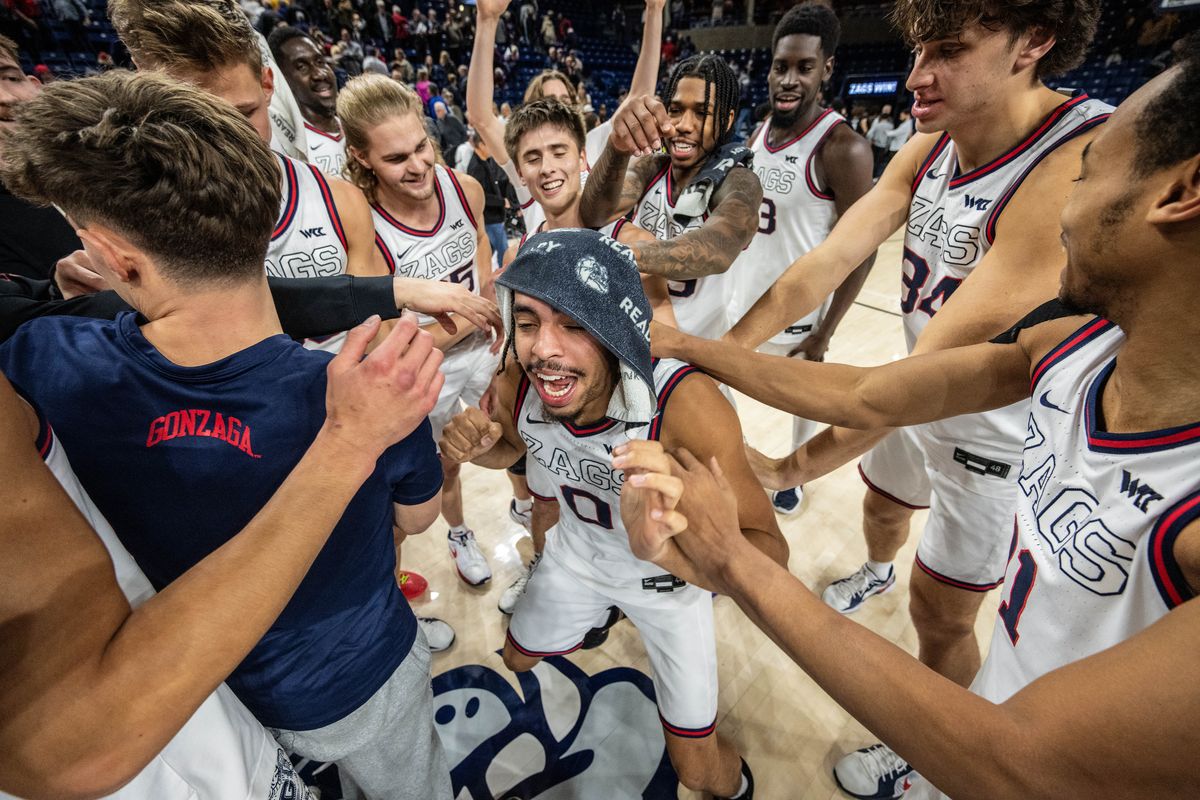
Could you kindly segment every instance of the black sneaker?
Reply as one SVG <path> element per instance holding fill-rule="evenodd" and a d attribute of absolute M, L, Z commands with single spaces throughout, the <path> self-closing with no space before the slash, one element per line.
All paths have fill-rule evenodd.
<path fill-rule="evenodd" d="M 600 626 L 592 629 L 584 636 L 581 649 L 587 650 L 596 648 L 600 646 L 607 640 L 610 629 L 624 616 L 617 607 L 613 606 L 609 608 L 609 615 L 606 621 Z"/>

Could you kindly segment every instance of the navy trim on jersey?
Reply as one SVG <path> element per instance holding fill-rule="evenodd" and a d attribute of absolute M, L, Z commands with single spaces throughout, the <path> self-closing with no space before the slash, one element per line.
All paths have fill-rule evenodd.
<path fill-rule="evenodd" d="M 866 485 L 868 489 L 901 506 L 913 510 L 924 510 L 930 507 L 926 505 L 918 505 L 909 503 L 895 496 L 879 487 L 870 480 L 860 463 L 857 468 L 861 478 Z"/>
<path fill-rule="evenodd" d="M 335 135 L 313 126 L 306 121 L 305 120 L 304 126 L 307 130 L 318 134 L 321 136 L 336 142 L 341 142 L 343 138 L 343 134 L 340 132 Z"/>
<path fill-rule="evenodd" d="M 279 156 L 283 168 L 284 178 L 284 191 L 287 199 L 282 213 L 271 236 L 272 241 L 276 240 L 289 228 L 295 217 L 298 206 L 299 189 L 297 176 L 293 162 L 284 156 Z"/>
<path fill-rule="evenodd" d="M 917 188 L 923 179 L 933 163 L 942 153 L 950 140 L 949 134 L 943 133 L 921 164 L 911 185 L 911 191 L 914 195 Z"/>
<path fill-rule="evenodd" d="M 699 373 L 698 369 L 690 365 L 685 365 L 676 370 L 667 380 L 657 398 L 657 408 L 656 413 L 651 423 L 647 439 L 653 441 L 658 441 L 660 437 L 665 414 L 665 408 L 670 397 L 681 382 L 683 378 L 692 373 Z"/>
<path fill-rule="evenodd" d="M 960 175 L 958 169 L 957 158 L 954 169 L 955 175 L 950 181 L 949 186 L 952 190 L 963 186 L 995 171 L 1031 147 L 1051 130 L 1054 125 L 1070 110 L 1089 99 L 1085 93 L 1081 93 L 1056 107 L 1024 141 L 987 164 Z"/>
<path fill-rule="evenodd" d="M 445 204 L 440 182 L 435 171 L 434 180 L 435 193 L 439 207 L 439 217 L 433 228 L 425 231 L 410 227 L 393 218 L 379 203 L 372 204 L 372 206 L 386 222 L 407 235 L 424 238 L 432 237 L 439 232 L 445 220 L 446 213 Z"/>
<path fill-rule="evenodd" d="M 664 173 L 669 177 L 671 164 L 669 158 L 662 168 L 654 176 L 648 183 L 631 212 L 631 214 L 635 213 L 645 198 L 653 189 L 659 180 L 663 179 Z M 669 205 L 669 190 L 667 201 Z"/>
<path fill-rule="evenodd" d="M 513 411 L 513 426 L 519 429 L 519 424 L 520 412 L 523 406 L 530 385 L 530 381 L 527 375 L 522 371 L 517 390 Z"/>
<path fill-rule="evenodd" d="M 813 196 L 822 200 L 833 201 L 835 196 L 823 192 L 817 187 L 812 175 L 812 167 L 815 159 L 825 141 L 840 125 L 845 124 L 845 120 L 840 120 L 835 124 L 831 125 L 814 146 L 806 162 L 805 169 L 805 178 L 808 189 Z M 822 115 L 822 119 L 828 115 Z"/>
<path fill-rule="evenodd" d="M 984 230 L 984 234 L 989 245 L 994 243 L 996 224 L 1001 214 L 1011 200 L 1022 183 L 1047 156 L 1056 151 L 1059 147 L 1108 120 L 1111 114 L 1102 114 L 1085 121 L 1067 134 L 1060 140 L 1040 154 L 1033 161 L 1018 178 L 1015 182 L 1011 184 L 995 205 L 987 220 Z"/>
<path fill-rule="evenodd" d="M 1003 576 L 997 581 L 986 583 L 973 583 L 950 577 L 938 572 L 927 565 L 920 559 L 919 555 L 915 555 L 915 563 L 920 569 L 936 581 L 950 586 L 968 591 L 980 593 L 989 591 L 999 586 L 1004 582 Z"/>
<path fill-rule="evenodd" d="M 609 430 L 618 424 L 618 420 L 607 418 L 590 426 L 577 427 L 566 421 L 562 421 L 561 423 L 567 431 L 577 438 L 592 436 Z"/>
<path fill-rule="evenodd" d="M 685 738 L 690 738 L 694 739 L 705 738 L 711 735 L 715 732 L 716 724 L 716 719 L 710 724 L 701 728 L 688 728 L 674 725 L 667 721 L 660 711 L 659 716 L 660 722 L 665 730 L 675 736 Z"/>
<path fill-rule="evenodd" d="M 763 144 L 766 150 L 772 154 L 777 153 L 797 143 L 807 135 L 824 119 L 830 114 L 834 113 L 832 108 L 827 108 L 812 121 L 801 133 L 784 143 L 773 147 L 770 143 L 769 131 L 770 117 L 764 124 Z"/>
<path fill-rule="evenodd" d="M 1170 508 L 1159 518 L 1151 532 L 1147 550 L 1147 557 L 1153 578 L 1163 600 L 1169 609 L 1176 607 L 1195 596 L 1174 556 L 1174 545 L 1180 533 L 1192 522 L 1200 516 L 1200 492 L 1194 492 Z"/>
<path fill-rule="evenodd" d="M 396 268 L 394 257 L 380 235 L 375 232 L 375 243 L 382 255 L 390 275 L 394 275 Z"/>
<path fill-rule="evenodd" d="M 1200 423 L 1196 423 L 1148 432 L 1122 433 L 1110 433 L 1103 430 L 1103 411 L 1100 405 L 1100 395 L 1116 364 L 1114 357 L 1095 377 L 1088 391 L 1085 406 L 1086 433 L 1089 449 L 1098 452 L 1115 453 L 1156 452 L 1190 444 L 1200 441 Z"/>
<path fill-rule="evenodd" d="M 629 220 L 623 217 L 621 217 L 616 221 L 610 236 L 617 241 L 621 231 L 626 224 L 629 224 Z"/>
<path fill-rule="evenodd" d="M 548 497 L 540 495 L 535 492 L 531 489 L 528 490 L 531 496 L 536 499 L 545 502 L 558 502 L 557 497 Z"/>
<path fill-rule="evenodd" d="M 1034 368 L 1030 383 L 1032 394 L 1045 371 L 1059 361 L 1077 351 L 1115 326 L 1112 322 L 1102 318 L 1095 318 L 1086 323 L 1065 339 L 1042 358 Z"/>
<path fill-rule="evenodd" d="M 471 224 L 477 231 L 479 227 L 463 190 L 459 182 L 452 169 L 447 168 L 446 171 L 454 188 L 463 210 Z"/>
<path fill-rule="evenodd" d="M 336 205 L 333 198 L 331 189 L 325 177 L 317 167 L 309 165 L 320 190 L 324 204 L 336 235 L 343 247 L 348 253 L 348 244 Z"/>
<path fill-rule="evenodd" d="M 543 658 L 552 656 L 565 655 L 575 652 L 581 649 L 583 645 L 582 641 L 578 644 L 568 649 L 559 651 L 535 651 L 524 648 L 514 639 L 510 630 L 506 635 L 506 640 L 519 652 L 524 655 L 537 658 Z"/>

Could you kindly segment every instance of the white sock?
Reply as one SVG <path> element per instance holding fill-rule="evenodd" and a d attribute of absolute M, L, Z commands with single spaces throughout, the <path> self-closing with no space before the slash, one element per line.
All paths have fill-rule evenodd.
<path fill-rule="evenodd" d="M 881 580 L 886 580 L 892 568 L 892 562 L 878 562 L 868 559 L 865 564 L 872 572 L 875 576 Z"/>
<path fill-rule="evenodd" d="M 470 530 L 465 525 L 451 526 L 448 533 L 451 535 L 461 535 L 466 533 Z"/>
<path fill-rule="evenodd" d="M 531 510 L 533 502 L 531 498 L 523 500 L 515 497 L 513 501 L 516 512 L 523 513 Z"/>
<path fill-rule="evenodd" d="M 742 774 L 740 787 L 732 800 L 742 797 L 749 788 L 749 783 L 745 774 Z"/>

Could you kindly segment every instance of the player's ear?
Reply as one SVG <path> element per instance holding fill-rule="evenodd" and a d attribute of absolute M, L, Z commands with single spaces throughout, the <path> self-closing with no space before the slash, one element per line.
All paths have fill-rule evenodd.
<path fill-rule="evenodd" d="M 77 228 L 76 232 L 84 246 L 93 265 L 101 270 L 101 274 L 110 274 L 122 283 L 133 283 L 141 271 L 141 266 L 146 257 L 123 236 L 100 223 Z"/>
<path fill-rule="evenodd" d="M 367 160 L 364 152 L 351 145 L 346 149 L 351 156 L 357 162 L 365 169 L 370 170 L 370 166 Z"/>
<path fill-rule="evenodd" d="M 822 79 L 822 85 L 828 83 L 832 78 L 834 67 L 834 56 L 829 56 L 824 63 L 824 69 Z"/>
<path fill-rule="evenodd" d="M 1160 190 L 1147 215 L 1147 221 L 1154 225 L 1194 223 L 1200 218 L 1200 154 L 1164 172 L 1170 179 Z"/>
<path fill-rule="evenodd" d="M 261 84 L 269 104 L 274 92 L 274 81 L 275 83 L 274 72 L 270 66 L 264 65 L 262 71 Z"/>
<path fill-rule="evenodd" d="M 1014 64 L 1014 70 L 1019 72 L 1032 67 L 1052 49 L 1056 42 L 1056 36 L 1046 27 L 1034 27 L 1017 39 L 1016 48 L 1016 60 Z"/>

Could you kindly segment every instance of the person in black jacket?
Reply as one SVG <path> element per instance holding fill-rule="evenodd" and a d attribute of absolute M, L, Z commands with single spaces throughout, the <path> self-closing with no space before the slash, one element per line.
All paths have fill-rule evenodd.
<path fill-rule="evenodd" d="M 508 240 L 505 228 L 505 205 L 507 200 L 516 206 L 515 193 L 504 171 L 491 157 L 487 147 L 477 132 L 472 131 L 469 138 L 473 153 L 465 171 L 483 186 L 485 197 L 484 219 L 486 234 L 499 264 L 508 246 Z"/>

